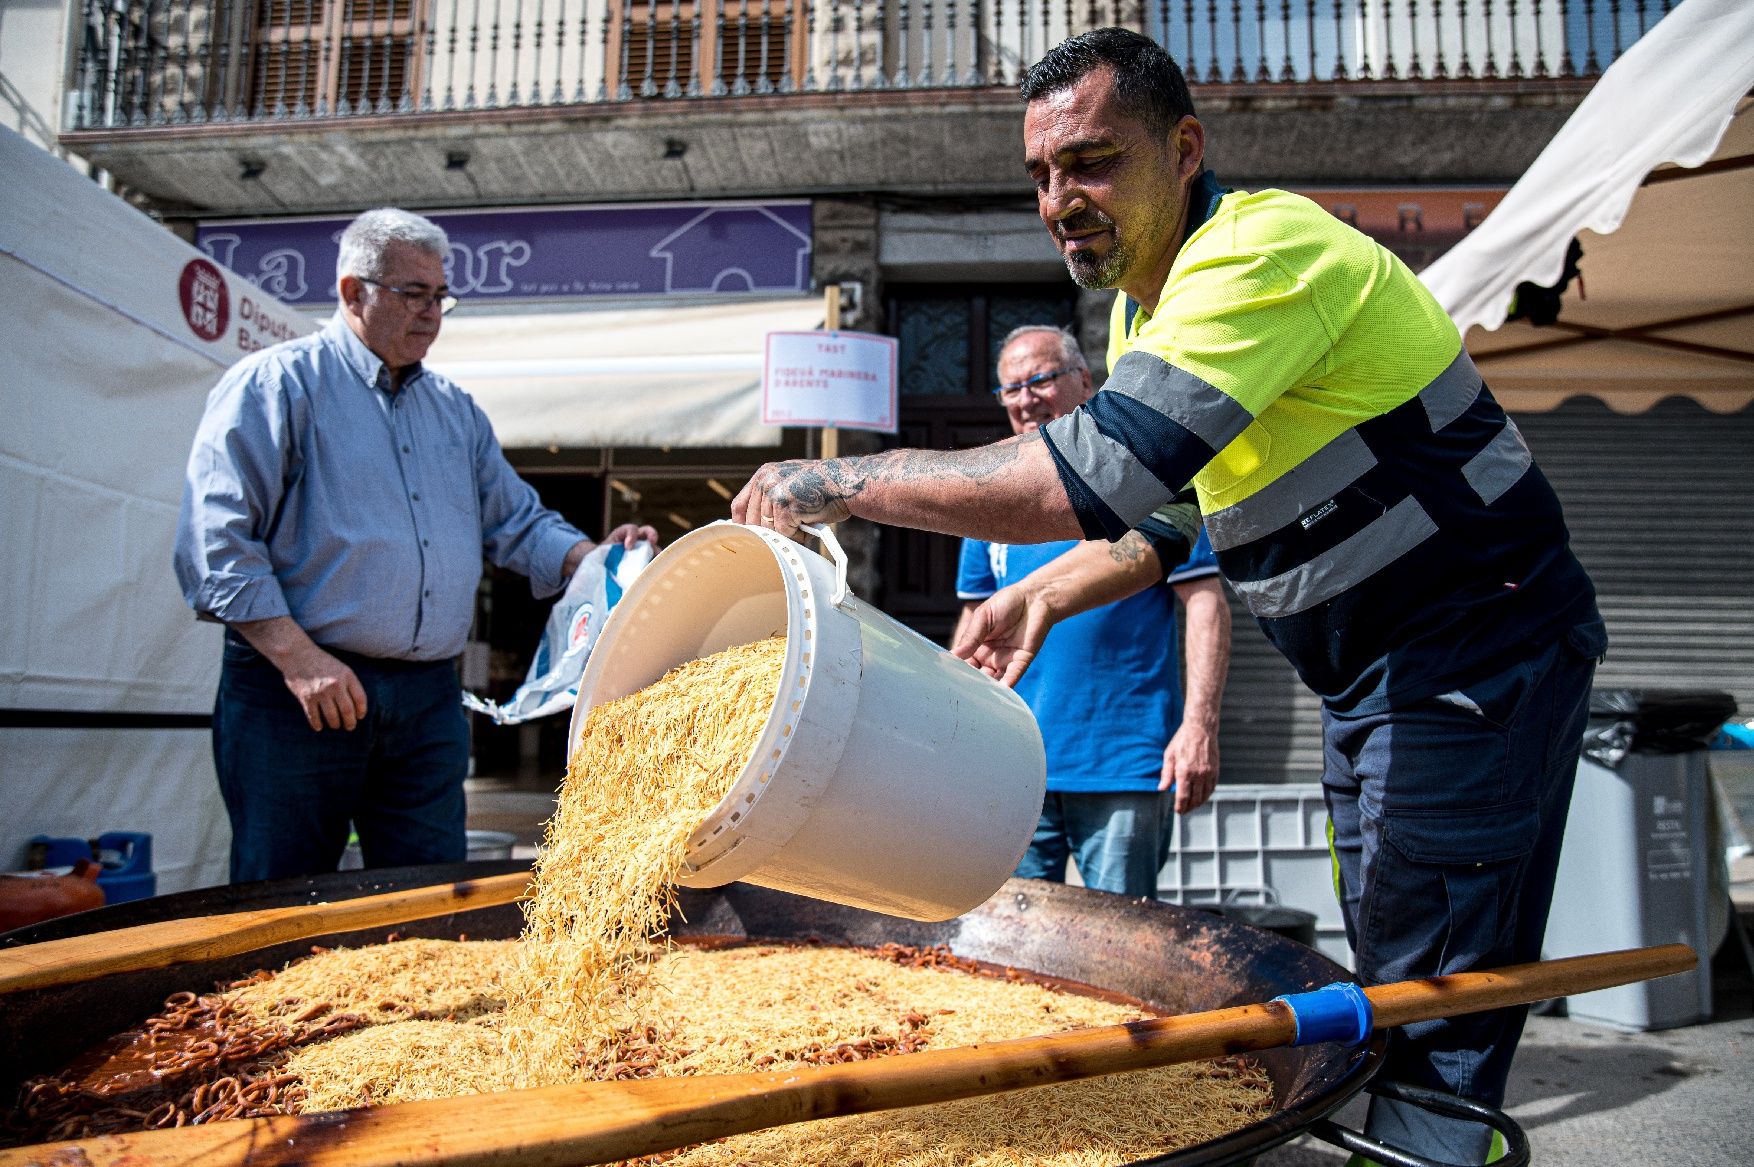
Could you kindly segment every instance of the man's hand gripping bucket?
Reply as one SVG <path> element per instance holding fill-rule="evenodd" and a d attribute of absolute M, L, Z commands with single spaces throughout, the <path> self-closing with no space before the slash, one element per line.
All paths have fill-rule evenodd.
<path fill-rule="evenodd" d="M 1045 757 L 1033 715 L 1016 695 L 846 591 L 846 557 L 828 528 L 806 528 L 820 539 L 833 561 L 769 530 L 721 521 L 691 532 L 666 549 L 643 571 L 611 613 L 583 675 L 568 737 L 575 743 L 591 708 L 642 689 L 678 664 L 783 632 L 788 645 L 778 697 L 749 764 L 688 842 L 683 886 L 711 888 L 737 880 L 917 920 L 942 920 L 961 914 L 987 899 L 1013 871 L 1037 824 L 1045 788 Z"/>

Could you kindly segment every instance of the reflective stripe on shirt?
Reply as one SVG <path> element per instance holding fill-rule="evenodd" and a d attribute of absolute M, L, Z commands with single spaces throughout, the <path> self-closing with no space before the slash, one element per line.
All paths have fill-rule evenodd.
<path fill-rule="evenodd" d="M 1416 699 L 1594 615 L 1593 587 L 1570 550 L 1558 500 L 1466 353 L 1457 330 L 1410 271 L 1384 248 L 1298 195 L 1268 191 L 1226 194 L 1213 214 L 1192 231 L 1174 261 L 1153 314 L 1118 296 L 1111 319 L 1110 380 L 1089 402 L 1041 429 L 1086 535 L 1117 538 L 1191 479 L 1225 578 L 1308 685 L 1338 709 L 1355 709 L 1374 701 Z"/>

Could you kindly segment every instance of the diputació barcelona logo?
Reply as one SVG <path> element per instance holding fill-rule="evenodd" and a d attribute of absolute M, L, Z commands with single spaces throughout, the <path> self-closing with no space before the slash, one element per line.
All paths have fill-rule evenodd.
<path fill-rule="evenodd" d="M 229 318 L 228 292 L 223 276 L 215 264 L 197 257 L 189 261 L 182 270 L 179 282 L 179 299 L 186 321 L 194 334 L 206 341 L 215 341 L 224 334 Z"/>

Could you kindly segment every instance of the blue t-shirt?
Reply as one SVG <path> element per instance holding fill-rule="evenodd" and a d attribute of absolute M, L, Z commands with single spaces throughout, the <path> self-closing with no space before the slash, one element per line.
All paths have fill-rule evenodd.
<path fill-rule="evenodd" d="M 1188 559 L 1170 574 L 1168 581 L 1128 598 L 1059 622 L 1049 633 L 1040 652 L 1016 688 L 1036 716 L 1046 747 L 1048 790 L 1067 794 L 1155 790 L 1160 779 L 1164 749 L 1180 722 L 1182 710 L 1173 594 L 1169 584 L 1217 574 L 1214 554 L 1203 530 Z M 978 602 L 1076 547 L 1076 540 L 1034 545 L 1007 545 L 969 539 L 963 541 L 957 584 L 959 598 Z"/>

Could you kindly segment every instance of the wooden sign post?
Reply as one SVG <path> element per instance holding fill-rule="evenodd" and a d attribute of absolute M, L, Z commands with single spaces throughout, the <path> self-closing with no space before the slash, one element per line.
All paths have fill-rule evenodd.
<path fill-rule="evenodd" d="M 825 288 L 824 329 L 831 334 L 840 330 L 841 304 L 841 293 L 839 284 L 830 284 Z M 834 426 L 825 426 L 820 430 L 819 453 L 821 458 L 830 459 L 838 457 L 838 428 Z"/>

